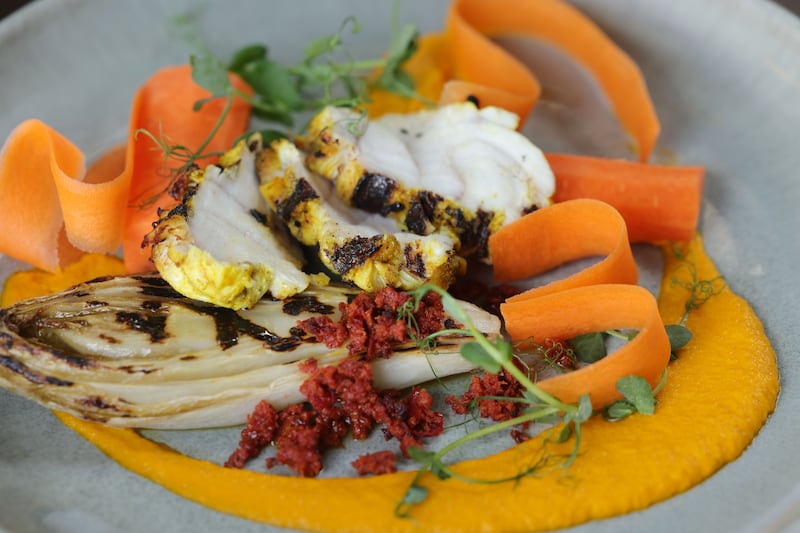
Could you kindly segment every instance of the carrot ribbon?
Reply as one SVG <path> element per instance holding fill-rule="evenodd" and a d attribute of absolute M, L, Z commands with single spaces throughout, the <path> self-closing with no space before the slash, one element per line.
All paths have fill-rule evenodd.
<path fill-rule="evenodd" d="M 192 112 L 193 103 L 210 95 L 191 80 L 191 66 L 181 65 L 160 69 L 139 89 L 132 104 L 127 143 L 110 151 L 86 172 L 84 155 L 78 147 L 45 123 L 34 119 L 23 122 L 12 131 L 0 153 L 0 251 L 51 273 L 75 260 L 84 252 L 114 253 L 122 243 L 127 270 L 131 273 L 152 270 L 149 251 L 141 249 L 142 238 L 148 233 L 160 207 L 167 207 L 175 202 L 166 193 L 165 163 L 163 155 L 146 136 L 136 134 L 143 128 L 174 143 L 193 148 L 201 144 L 220 115 L 223 101 L 210 101 L 198 112 Z M 236 137 L 245 131 L 249 118 L 250 106 L 238 98 L 207 150 L 212 151 L 228 149 Z M 239 90 L 249 90 L 238 78 L 231 78 Z"/>
<path fill-rule="evenodd" d="M 568 277 L 511 297 L 508 301 L 521 301 L 575 287 L 603 283 L 618 283 L 635 284 L 638 279 L 638 273 L 628 240 L 625 222 L 614 208 L 600 201 L 589 199 L 580 199 L 554 205 L 535 211 L 500 229 L 489 238 L 489 247 L 494 269 L 494 276 L 497 281 L 514 281 L 534 276 L 571 261 L 592 256 L 605 255 L 602 260 Z"/>
<path fill-rule="evenodd" d="M 654 298 L 646 289 L 636 286 L 638 272 L 629 244 L 625 222 L 613 207 L 598 200 L 580 199 L 552 205 L 531 213 L 504 227 L 489 238 L 489 248 L 497 281 L 515 281 L 533 276 L 582 257 L 605 255 L 602 260 L 570 276 L 508 298 L 500 307 L 507 331 L 514 341 L 534 340 L 539 343 L 549 338 L 568 339 L 582 334 L 621 328 L 638 328 L 639 332 L 633 340 L 601 360 L 581 369 L 541 381 L 540 387 L 565 402 L 575 402 L 582 394 L 589 394 L 594 407 L 602 407 L 622 397 L 616 386 L 618 379 L 630 375 L 641 376 L 654 386 L 669 361 L 670 344 Z"/>
<path fill-rule="evenodd" d="M 670 359 L 670 344 L 659 313 L 656 298 L 644 288 L 634 285 L 613 284 L 584 286 L 525 300 L 509 302 L 500 305 L 509 335 L 515 340 L 556 338 L 562 339 L 599 331 L 628 328 L 638 329 L 637 335 L 627 343 L 597 362 L 579 369 L 540 381 L 538 385 L 545 391 L 568 403 L 576 402 L 582 394 L 589 394 L 594 408 L 602 407 L 622 398 L 615 386 L 620 378 L 635 375 L 646 379 L 652 387 L 657 384 Z"/>
<path fill-rule="evenodd" d="M 637 143 L 640 159 L 646 162 L 654 146 L 660 130 L 660 124 L 640 70 L 634 61 L 611 40 L 594 22 L 572 6 L 562 0 L 455 0 L 451 5 L 446 29 L 453 80 L 444 92 L 446 101 L 463 100 L 466 93 L 476 96 L 482 105 L 495 105 L 516 112 L 524 122 L 541 93 L 540 83 L 524 65 L 492 41 L 492 37 L 515 34 L 531 37 L 556 46 L 587 68 L 607 96 L 620 122 Z"/>

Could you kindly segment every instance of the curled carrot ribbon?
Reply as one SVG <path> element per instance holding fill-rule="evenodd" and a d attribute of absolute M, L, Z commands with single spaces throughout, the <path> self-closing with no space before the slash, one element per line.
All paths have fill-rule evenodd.
<path fill-rule="evenodd" d="M 443 101 L 463 101 L 468 94 L 477 97 L 482 105 L 495 105 L 516 112 L 524 122 L 540 95 L 541 87 L 534 75 L 519 61 L 492 41 L 492 37 L 521 34 L 557 46 L 589 70 L 605 93 L 622 125 L 636 142 L 641 162 L 648 159 L 660 131 L 660 125 L 643 76 L 635 62 L 621 49 L 590 19 L 571 5 L 561 0 L 456 0 L 451 4 L 446 31 L 453 79 L 444 85 Z"/>
<path fill-rule="evenodd" d="M 638 272 L 628 240 L 625 221 L 613 207 L 601 201 L 590 199 L 579 199 L 557 204 L 535 211 L 500 229 L 490 237 L 489 246 L 496 281 L 514 281 L 538 275 L 573 260 L 600 255 L 605 256 L 602 260 L 568 277 L 511 297 L 508 301 L 521 301 L 579 286 L 604 283 L 616 283 L 635 284 L 638 280 Z"/>
<path fill-rule="evenodd" d="M 549 338 L 568 339 L 584 334 L 613 329 L 631 328 L 640 330 L 635 337 L 603 359 L 583 368 L 538 382 L 541 388 L 565 402 L 574 402 L 587 393 L 596 409 L 623 397 L 615 387 L 619 378 L 631 375 L 643 377 L 654 387 L 669 361 L 670 345 L 654 296 L 645 289 L 636 285 L 638 274 L 628 239 L 625 221 L 613 207 L 598 200 L 579 199 L 553 205 L 533 212 L 502 228 L 490 238 L 489 245 L 496 280 L 512 281 L 531 277 L 573 260 L 604 254 L 603 259 L 572 275 L 511 297 L 500 308 L 508 334 L 516 341 L 533 340 L 540 343 Z"/>
<path fill-rule="evenodd" d="M 515 340 L 556 338 L 562 339 L 599 331 L 630 328 L 639 330 L 634 338 L 602 359 L 582 368 L 540 381 L 538 385 L 545 391 L 565 402 L 576 402 L 582 394 L 589 394 L 593 406 L 597 409 L 623 397 L 615 386 L 620 378 L 633 375 L 645 378 L 653 387 L 657 384 L 670 359 L 670 344 L 659 313 L 656 298 L 644 288 L 634 285 L 613 284 L 585 286 L 549 294 L 526 300 L 506 302 L 500 306 L 509 335 Z"/>
<path fill-rule="evenodd" d="M 23 122 L 9 136 L 0 155 L 0 217 L 4 231 L 0 233 L 0 251 L 44 270 L 52 272 L 73 261 L 83 252 L 115 252 L 122 243 L 128 273 L 152 270 L 149 249 L 142 249 L 142 239 L 157 218 L 157 210 L 175 203 L 167 193 L 164 154 L 145 136 L 136 134 L 139 129 L 145 129 L 173 144 L 179 144 L 191 149 L 201 144 L 219 117 L 224 103 L 218 100 L 209 102 L 198 112 L 191 111 L 195 102 L 210 95 L 191 80 L 191 66 L 181 65 L 160 69 L 138 90 L 132 103 L 127 143 L 110 151 L 86 171 L 84 155 L 78 147 L 45 123 L 34 119 Z M 246 131 L 251 106 L 236 98 L 228 115 L 207 149 L 215 152 L 229 148 L 235 138 Z M 242 91 L 250 90 L 237 78 L 231 78 L 234 85 Z"/>

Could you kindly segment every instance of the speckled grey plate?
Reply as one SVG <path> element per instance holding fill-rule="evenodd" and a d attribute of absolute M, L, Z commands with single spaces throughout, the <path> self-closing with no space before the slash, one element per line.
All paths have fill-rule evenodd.
<path fill-rule="evenodd" d="M 582 0 L 578 3 L 642 66 L 664 126 L 656 156 L 708 167 L 702 226 L 708 249 L 734 290 L 750 299 L 763 321 L 778 353 L 783 390 L 777 411 L 743 456 L 697 487 L 642 512 L 576 527 L 576 532 L 647 531 L 777 531 L 800 518 L 800 465 L 796 451 L 800 436 L 795 414 L 800 410 L 798 279 L 800 215 L 800 21 L 770 2 L 753 0 L 706 1 Z M 191 6 L 190 0 L 111 2 L 83 0 L 43 0 L 0 22 L 0 138 L 4 139 L 15 125 L 28 117 L 40 117 L 81 146 L 90 157 L 124 137 L 130 101 L 136 87 L 158 66 L 185 61 L 189 50 L 170 34 L 167 20 Z M 0 390 L 0 528 L 16 532 L 207 531 L 255 532 L 269 529 L 197 506 L 117 466 L 40 407 Z M 353 55 L 365 55 L 384 45 L 391 3 L 362 0 L 278 1 L 209 2 L 203 25 L 206 42 L 222 56 L 250 40 L 270 43 L 274 56 L 296 61 L 308 39 L 331 32 L 346 15 L 357 14 L 364 28 L 352 44 Z M 528 131 L 545 150 L 571 149 L 609 155 L 620 151 L 619 133 L 606 115 L 582 107 L 583 97 L 554 92 L 552 100 L 538 106 Z M 440 28 L 448 3 L 420 0 L 402 3 L 401 20 L 415 20 L 424 32 Z M 0 276 L 23 265 L 0 257 Z M 325 512 L 323 503 L 308 512 Z"/>

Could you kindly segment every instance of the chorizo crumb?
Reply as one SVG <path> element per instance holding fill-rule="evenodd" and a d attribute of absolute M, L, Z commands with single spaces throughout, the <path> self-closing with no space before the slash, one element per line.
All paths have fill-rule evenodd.
<path fill-rule="evenodd" d="M 350 355 L 364 353 L 367 360 L 391 357 L 393 345 L 408 342 L 410 338 L 406 323 L 398 317 L 398 309 L 410 300 L 412 296 L 387 286 L 373 294 L 360 293 L 349 303 L 339 303 L 341 319 L 336 323 L 328 317 L 315 317 L 297 322 L 297 327 L 316 338 L 330 348 L 338 347 L 347 343 Z M 424 337 L 442 329 L 445 316 L 440 296 L 435 293 L 428 293 L 423 298 L 414 315 L 419 330 L 413 334 Z"/>
<path fill-rule="evenodd" d="M 379 475 L 397 472 L 395 453 L 391 451 L 386 450 L 362 455 L 355 460 L 350 464 L 355 468 L 359 476 L 374 475 Z"/>
<path fill-rule="evenodd" d="M 247 461 L 255 457 L 268 445 L 272 442 L 278 427 L 278 414 L 272 405 L 263 400 L 258 403 L 253 411 L 248 415 L 245 427 L 242 429 L 239 446 L 229 457 L 224 466 L 229 467 L 242 468 Z"/>
<path fill-rule="evenodd" d="M 490 418 L 495 421 L 503 421 L 511 419 L 518 415 L 525 404 L 512 401 L 483 398 L 484 397 L 520 397 L 522 393 L 522 387 L 514 377 L 502 370 L 497 374 L 485 373 L 481 376 L 473 375 L 468 389 L 461 397 L 449 396 L 444 400 L 458 414 L 466 414 L 476 401 L 481 417 Z"/>
<path fill-rule="evenodd" d="M 527 441 L 531 438 L 529 434 L 519 429 L 511 429 L 510 434 L 515 443 L 520 444 Z"/>
<path fill-rule="evenodd" d="M 410 446 L 422 447 L 421 438 L 440 434 L 443 430 L 443 415 L 432 408 L 433 399 L 426 390 L 415 387 L 407 397 L 395 390 L 378 391 L 374 388 L 371 365 L 364 360 L 346 359 L 337 365 L 320 367 L 315 360 L 304 361 L 299 367 L 310 375 L 299 388 L 308 401 L 290 406 L 260 423 L 262 415 L 252 414 L 248 417 L 248 425 L 242 433 L 244 442 L 231 456 L 225 466 L 242 467 L 247 460 L 259 454 L 262 448 L 271 442 L 277 450 L 275 456 L 267 459 L 265 464 L 268 469 L 281 464 L 306 477 L 316 476 L 322 469 L 322 454 L 327 449 L 341 446 L 344 436 L 351 431 L 355 439 L 366 439 L 376 424 L 383 424 L 387 440 L 394 438 L 398 440 L 401 452 L 406 455 Z M 261 401 L 255 409 L 260 413 L 274 413 L 274 408 Z M 260 446 L 254 454 L 248 445 L 251 441 Z"/>

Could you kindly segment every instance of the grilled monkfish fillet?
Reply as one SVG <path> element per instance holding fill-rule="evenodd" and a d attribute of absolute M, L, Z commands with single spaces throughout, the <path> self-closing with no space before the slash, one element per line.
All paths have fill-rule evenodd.
<path fill-rule="evenodd" d="M 162 215 L 148 238 L 153 244 L 153 260 L 162 277 L 184 296 L 238 310 L 252 306 L 267 292 L 277 298 L 285 298 L 304 290 L 310 282 L 309 276 L 302 271 L 302 254 L 278 220 L 271 217 L 258 190 L 259 181 L 255 169 L 255 153 L 261 149 L 260 136 L 255 135 L 246 142 L 241 142 L 221 159 L 220 166 L 210 166 L 191 175 L 186 193 L 177 207 Z"/>
<path fill-rule="evenodd" d="M 335 183 L 337 194 L 350 205 L 397 219 L 406 230 L 423 235 L 438 232 L 453 236 L 460 244 L 459 253 L 464 256 L 475 254 L 485 259 L 487 253 L 487 241 L 490 234 L 534 209 L 548 205 L 554 190 L 554 177 L 541 151 L 516 130 L 518 119 L 514 114 L 498 108 L 489 107 L 478 110 L 472 103 L 466 102 L 408 114 L 390 114 L 371 121 L 348 108 L 327 107 L 311 120 L 306 142 L 308 149 L 307 165 L 313 171 Z"/>
<path fill-rule="evenodd" d="M 367 291 L 375 291 L 386 286 L 408 290 L 430 281 L 447 288 L 465 269 L 465 260 L 455 253 L 456 243 L 452 237 L 439 234 L 422 236 L 403 231 L 395 221 L 346 206 L 335 194 L 331 183 L 313 174 L 304 165 L 304 156 L 293 143 L 285 139 L 275 142 L 259 154 L 257 168 L 262 181 L 261 191 L 269 206 L 286 224 L 293 236 L 303 244 L 318 247 L 319 258 L 328 269 Z"/>
<path fill-rule="evenodd" d="M 314 287 L 282 301 L 264 298 L 249 310 L 236 311 L 183 297 L 156 275 L 99 279 L 51 296 L 28 300 L 0 310 L 0 385 L 49 408 L 69 412 L 79 417 L 123 427 L 180 429 L 218 427 L 243 423 L 259 400 L 267 400 L 279 409 L 304 399 L 298 389 L 307 376 L 298 367 L 302 359 L 316 358 L 320 365 L 333 364 L 348 356 L 347 347 L 332 350 L 295 327 L 298 320 L 324 315 L 339 320 L 339 303 L 351 300 L 356 290 L 338 286 Z M 435 353 L 422 353 L 414 345 L 401 347 L 391 358 L 374 361 L 374 377 L 378 388 L 403 388 L 438 377 L 468 371 L 472 366 L 459 355 L 459 345 L 469 339 L 453 336 L 441 337 Z M 490 335 L 497 335 L 500 327 L 498 318 L 466 303 L 462 304 L 478 328 Z"/>

